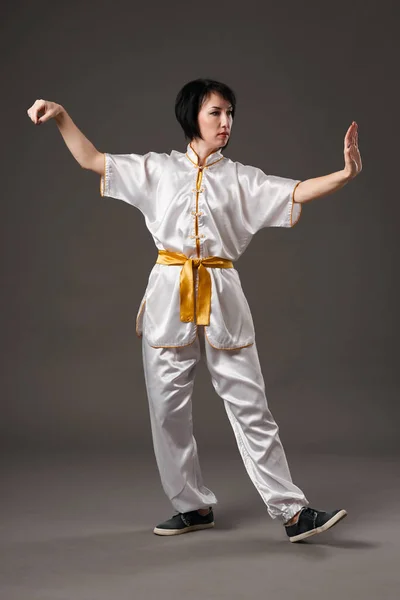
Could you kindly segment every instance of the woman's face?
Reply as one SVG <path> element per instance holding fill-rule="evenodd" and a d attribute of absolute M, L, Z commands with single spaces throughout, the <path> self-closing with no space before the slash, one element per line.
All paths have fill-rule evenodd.
<path fill-rule="evenodd" d="M 233 119 L 232 114 L 232 105 L 219 94 L 213 92 L 204 100 L 198 115 L 198 121 L 200 132 L 205 143 L 212 148 L 216 147 L 220 148 L 226 145 L 229 139 L 231 132 Z"/>

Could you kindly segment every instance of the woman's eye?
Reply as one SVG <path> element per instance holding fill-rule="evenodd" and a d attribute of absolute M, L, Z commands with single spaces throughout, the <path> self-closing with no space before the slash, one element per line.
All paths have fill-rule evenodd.
<path fill-rule="evenodd" d="M 219 113 L 219 111 L 213 111 L 213 112 L 209 114 L 213 115 L 218 115 Z M 232 115 L 233 111 L 231 110 L 229 110 L 227 111 L 229 115 Z"/>

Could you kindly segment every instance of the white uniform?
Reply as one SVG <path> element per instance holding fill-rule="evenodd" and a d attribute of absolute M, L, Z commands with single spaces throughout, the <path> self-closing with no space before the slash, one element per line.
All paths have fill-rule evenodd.
<path fill-rule="evenodd" d="M 262 170 L 230 160 L 217 151 L 208 156 L 203 167 L 198 167 L 198 157 L 189 143 L 186 152 L 105 155 L 105 174 L 100 183 L 101 195 L 123 200 L 142 211 L 159 253 L 169 254 L 167 262 L 154 264 L 137 316 L 136 331 L 142 339 L 144 370 L 150 409 L 154 448 L 163 486 L 175 509 L 182 512 L 216 504 L 216 497 L 202 483 L 195 439 L 192 432 L 191 399 L 196 364 L 202 354 L 206 360 L 216 391 L 223 399 L 248 473 L 265 502 L 270 516 L 286 521 L 308 502 L 300 489 L 293 484 L 278 433 L 278 428 L 267 406 L 263 379 L 257 353 L 253 321 L 236 268 L 219 268 L 203 259 L 214 256 L 233 264 L 244 251 L 257 231 L 268 226 L 290 227 L 298 222 L 302 205 L 293 201 L 295 187 L 301 181 L 264 174 Z M 204 278 L 208 278 L 211 290 L 207 288 Z M 192 282 L 186 276 L 194 272 Z M 188 299 L 193 285 L 192 299 Z"/>

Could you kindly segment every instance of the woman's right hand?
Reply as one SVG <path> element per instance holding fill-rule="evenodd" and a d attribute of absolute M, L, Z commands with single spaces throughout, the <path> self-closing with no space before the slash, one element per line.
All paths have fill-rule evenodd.
<path fill-rule="evenodd" d="M 75 124 L 63 106 L 53 102 L 39 99 L 26 111 L 34 124 L 38 125 L 55 117 L 57 126 L 68 148 L 81 167 L 95 172 L 100 175 L 104 175 L 105 165 L 105 155 L 97 150 L 94 146 L 84 135 Z"/>
<path fill-rule="evenodd" d="M 63 107 L 61 105 L 54 102 L 48 101 L 41 99 L 37 99 L 34 103 L 27 111 L 28 116 L 29 116 L 34 124 L 38 125 L 51 119 L 57 116 L 63 111 Z M 39 113 L 43 113 L 40 117 Z"/>

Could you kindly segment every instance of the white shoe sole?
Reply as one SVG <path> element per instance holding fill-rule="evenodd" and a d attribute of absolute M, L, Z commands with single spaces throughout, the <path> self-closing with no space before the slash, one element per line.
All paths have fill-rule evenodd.
<path fill-rule="evenodd" d="M 164 529 L 155 527 L 153 531 L 156 535 L 168 536 L 184 534 L 190 532 L 214 527 L 214 522 L 204 524 L 200 524 L 186 527 L 182 529 Z"/>
<path fill-rule="evenodd" d="M 303 533 L 295 536 L 289 537 L 290 542 L 296 542 L 314 535 L 325 531 L 330 528 L 345 517 L 346 517 L 347 513 L 345 510 L 341 510 L 322 526 Z"/>

